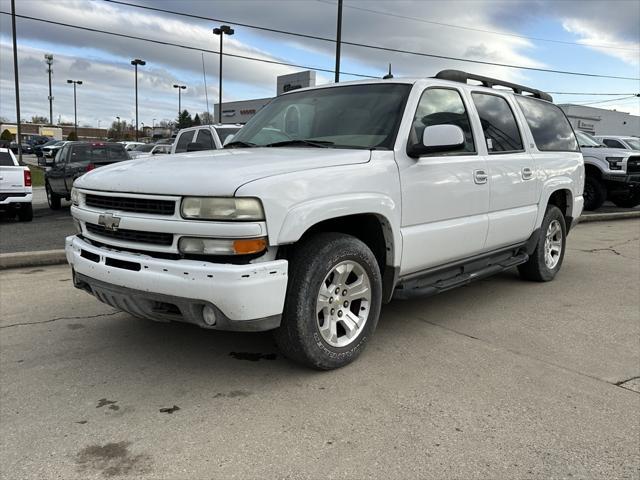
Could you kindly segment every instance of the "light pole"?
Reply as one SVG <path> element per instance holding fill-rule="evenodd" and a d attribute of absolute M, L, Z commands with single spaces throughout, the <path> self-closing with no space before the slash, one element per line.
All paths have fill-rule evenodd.
<path fill-rule="evenodd" d="M 235 34 L 233 29 L 227 25 L 223 25 L 218 28 L 213 28 L 213 33 L 220 36 L 219 59 L 219 92 L 218 115 L 218 123 L 221 124 L 222 122 L 222 77 L 223 55 L 223 38 L 224 34 L 231 35 Z"/>
<path fill-rule="evenodd" d="M 45 61 L 48 66 L 47 70 L 48 74 L 49 90 L 48 101 L 49 99 L 50 119 L 50 124 L 53 125 L 53 119 L 52 106 L 53 102 L 52 89 L 52 74 L 53 54 L 44 54 Z"/>
<path fill-rule="evenodd" d="M 142 66 L 146 65 L 146 61 L 139 59 L 135 59 L 131 61 L 131 65 L 133 65 L 135 69 L 135 103 L 136 121 L 135 130 L 136 128 L 135 136 L 135 140 L 138 141 L 138 79 L 137 75 L 138 73 L 138 66 Z"/>
<path fill-rule="evenodd" d="M 187 88 L 185 85 L 182 85 L 174 84 L 173 87 L 174 88 L 178 89 L 178 119 L 179 119 L 181 112 L 181 90 L 183 90 Z"/>
<path fill-rule="evenodd" d="M 340 71 L 340 66 L 341 44 L 342 20 L 342 14 L 343 0 L 338 0 L 337 26 L 336 39 L 335 69 L 335 83 L 339 83 Z"/>
<path fill-rule="evenodd" d="M 83 82 L 80 80 L 69 80 L 68 78 L 67 83 L 69 84 L 73 84 L 74 94 L 74 128 L 76 139 L 78 138 L 77 131 L 77 111 L 76 90 L 76 86 L 78 85 L 82 85 Z"/>
<path fill-rule="evenodd" d="M 114 117 L 117 119 L 117 135 L 118 139 L 121 138 L 121 134 L 120 117 L 118 116 Z"/>

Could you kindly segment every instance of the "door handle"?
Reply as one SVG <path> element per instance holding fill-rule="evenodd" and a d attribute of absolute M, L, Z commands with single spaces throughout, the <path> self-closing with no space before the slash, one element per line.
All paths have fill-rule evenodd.
<path fill-rule="evenodd" d="M 529 180 L 533 178 L 533 172 L 531 168 L 526 167 L 522 169 L 522 179 L 525 180 Z"/>
<path fill-rule="evenodd" d="M 488 175 L 485 170 L 474 170 L 474 182 L 477 184 L 486 184 L 488 180 Z"/>

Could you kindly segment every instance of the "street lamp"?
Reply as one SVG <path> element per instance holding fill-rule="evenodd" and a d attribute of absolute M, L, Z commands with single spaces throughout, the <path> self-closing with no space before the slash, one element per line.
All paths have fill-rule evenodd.
<path fill-rule="evenodd" d="M 77 85 L 81 85 L 84 83 L 80 80 L 72 80 L 68 79 L 67 82 L 69 84 L 73 84 L 74 94 L 74 129 L 76 138 L 76 140 L 78 136 L 77 133 L 77 110 L 76 91 L 76 87 Z"/>
<path fill-rule="evenodd" d="M 178 119 L 179 119 L 181 112 L 181 90 L 183 90 L 187 88 L 185 85 L 180 85 L 174 84 L 173 87 L 174 88 L 178 89 Z"/>
<path fill-rule="evenodd" d="M 218 115 L 218 123 L 221 124 L 222 122 L 222 77 L 223 55 L 223 38 L 224 34 L 231 35 L 235 34 L 233 29 L 227 25 L 223 25 L 218 28 L 213 28 L 213 33 L 220 36 L 219 61 L 219 92 Z"/>
<path fill-rule="evenodd" d="M 53 125 L 53 119 L 52 106 L 54 97 L 52 95 L 52 74 L 53 54 L 44 54 L 45 61 L 48 66 L 47 70 L 48 74 L 49 88 L 49 94 L 48 98 L 49 102 L 50 118 L 50 124 Z"/>
<path fill-rule="evenodd" d="M 136 123 L 135 127 L 136 129 L 135 136 L 135 140 L 138 141 L 138 79 L 137 75 L 138 71 L 138 65 L 142 66 L 146 65 L 146 61 L 139 59 L 135 59 L 131 61 L 131 65 L 133 65 L 135 69 L 135 101 Z"/>

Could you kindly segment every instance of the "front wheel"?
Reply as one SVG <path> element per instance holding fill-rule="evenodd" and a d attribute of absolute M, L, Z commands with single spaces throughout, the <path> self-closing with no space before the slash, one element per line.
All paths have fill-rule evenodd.
<path fill-rule="evenodd" d="M 316 369 L 329 370 L 344 366 L 356 359 L 375 330 L 381 308 L 382 288 L 380 269 L 373 253 L 363 242 L 352 236 L 336 233 L 321 233 L 298 245 L 290 259 L 289 282 L 281 326 L 274 333 L 275 340 L 281 350 L 288 358 Z"/>
<path fill-rule="evenodd" d="M 553 280 L 560 269 L 563 261 L 566 243 L 566 226 L 565 219 L 561 211 L 554 205 L 547 206 L 547 209 L 541 227 L 541 232 L 535 249 L 528 261 L 518 267 L 521 277 L 525 279 L 541 282 L 545 282 Z"/>
<path fill-rule="evenodd" d="M 584 197 L 584 209 L 588 211 L 596 210 L 602 206 L 606 199 L 606 189 L 600 179 L 594 176 L 588 175 L 586 176 L 583 195 Z"/>

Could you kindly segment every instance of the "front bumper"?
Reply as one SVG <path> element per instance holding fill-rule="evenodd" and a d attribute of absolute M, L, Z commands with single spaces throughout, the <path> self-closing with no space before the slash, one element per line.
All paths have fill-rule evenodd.
<path fill-rule="evenodd" d="M 633 174 L 603 174 L 603 179 L 610 182 L 614 182 L 620 186 L 627 185 L 634 188 L 640 188 L 640 173 L 635 173 Z"/>
<path fill-rule="evenodd" d="M 66 257 L 73 269 L 75 286 L 89 292 L 105 303 L 140 317 L 163 321 L 172 320 L 193 323 L 203 327 L 224 330 L 262 331 L 278 327 L 283 308 L 287 284 L 288 261 L 280 260 L 244 265 L 220 264 L 191 260 L 168 260 L 145 255 L 96 246 L 77 236 L 66 237 L 65 245 Z M 216 313 L 215 325 L 206 324 L 202 311 L 205 306 L 213 308 Z"/>

